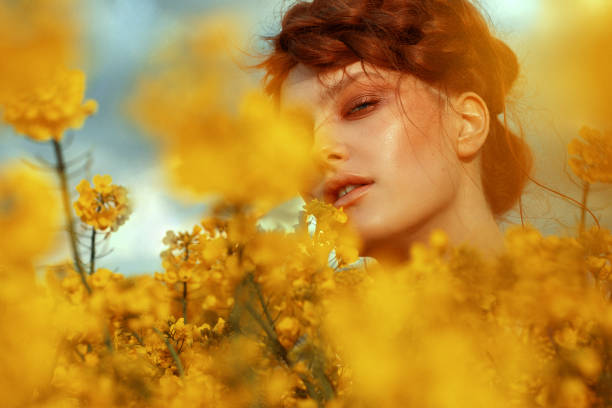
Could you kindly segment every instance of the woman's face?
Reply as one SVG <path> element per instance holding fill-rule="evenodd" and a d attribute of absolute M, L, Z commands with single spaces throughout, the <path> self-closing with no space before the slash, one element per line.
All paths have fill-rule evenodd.
<path fill-rule="evenodd" d="M 315 72 L 300 64 L 291 71 L 282 88 L 281 107 L 297 104 L 312 112 L 315 126 L 314 152 L 320 162 L 320 171 L 311 190 L 303 193 L 305 199 L 317 198 L 343 208 L 363 240 L 363 255 L 368 255 L 368 248 L 385 245 L 396 237 L 419 233 L 448 208 L 456 193 L 459 162 L 451 141 L 455 131 L 446 108 L 446 99 L 422 81 L 408 75 L 402 76 L 400 89 L 401 103 L 396 96 L 398 73 L 365 66 L 367 77 L 360 62 L 346 66 L 346 76 L 341 69 L 325 75 L 320 83 Z M 354 189 L 344 196 L 347 186 Z"/>

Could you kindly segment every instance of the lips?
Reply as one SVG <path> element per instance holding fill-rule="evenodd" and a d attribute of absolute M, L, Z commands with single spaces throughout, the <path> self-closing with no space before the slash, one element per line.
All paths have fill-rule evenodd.
<path fill-rule="evenodd" d="M 341 197 L 333 203 L 336 208 L 342 207 L 346 207 L 351 205 L 364 195 L 365 195 L 370 188 L 374 184 L 372 183 L 363 185 L 352 190 L 348 193 Z"/>
<path fill-rule="evenodd" d="M 325 202 L 330 203 L 337 207 L 350 205 L 356 200 L 365 194 L 374 182 L 373 179 L 350 173 L 338 173 L 333 177 L 326 181 L 323 187 L 323 198 Z M 349 185 L 361 186 L 354 189 L 347 194 L 339 198 L 338 199 L 338 194 L 342 189 Z"/>

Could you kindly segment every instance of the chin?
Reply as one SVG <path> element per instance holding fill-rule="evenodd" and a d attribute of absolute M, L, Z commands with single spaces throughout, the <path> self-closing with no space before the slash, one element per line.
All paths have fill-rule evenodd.
<path fill-rule="evenodd" d="M 375 220 L 366 218 L 362 223 L 356 222 L 353 224 L 360 238 L 361 242 L 360 256 L 370 256 L 372 252 L 383 252 L 395 249 L 400 248 L 404 245 L 406 238 L 410 235 L 410 231 L 414 230 L 418 224 L 416 223 L 389 222 L 389 220 L 379 220 Z"/>
<path fill-rule="evenodd" d="M 364 251 L 370 248 L 378 245 L 382 242 L 389 238 L 392 233 L 389 228 L 383 225 L 378 224 L 364 223 L 354 222 L 353 225 L 361 241 L 362 250 Z"/>

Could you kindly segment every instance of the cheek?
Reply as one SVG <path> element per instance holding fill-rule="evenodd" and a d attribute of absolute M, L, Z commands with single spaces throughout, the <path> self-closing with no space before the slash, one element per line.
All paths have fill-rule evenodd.
<path fill-rule="evenodd" d="M 452 176 L 452 155 L 444 141 L 441 128 L 435 123 L 417 128 L 409 124 L 405 127 L 397 123 L 388 128 L 382 138 L 378 152 L 387 183 L 402 189 L 440 189 L 446 187 Z"/>
<path fill-rule="evenodd" d="M 439 134 L 432 128 L 426 128 L 419 131 L 410 127 L 404 128 L 401 123 L 394 122 L 381 129 L 367 153 L 368 170 L 373 170 L 369 175 L 375 178 L 377 184 L 368 198 L 363 201 L 362 205 L 349 209 L 349 215 L 354 218 L 365 242 L 374 241 L 418 225 L 438 213 L 451 202 L 455 194 L 456 181 L 452 163 L 449 159 Z"/>

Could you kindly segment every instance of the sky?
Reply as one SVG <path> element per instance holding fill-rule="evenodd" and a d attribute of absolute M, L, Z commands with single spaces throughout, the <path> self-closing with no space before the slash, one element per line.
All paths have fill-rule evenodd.
<path fill-rule="evenodd" d="M 287 2 L 271 0 L 186 0 L 169 2 L 162 0 L 98 0 L 84 2 L 85 37 L 83 45 L 87 55 L 87 97 L 98 101 L 99 112 L 87 120 L 84 128 L 66 137 L 71 141 L 65 153 L 69 159 L 91 151 L 93 163 L 89 171 L 74 179 L 73 186 L 82 178 L 90 178 L 95 174 L 111 174 L 114 181 L 129 190 L 134 210 L 126 224 L 110 237 L 109 246 L 113 251 L 98 262 L 98 266 L 128 274 L 151 273 L 161 268 L 158 252 L 164 249 L 161 241 L 167 230 L 187 230 L 197 223 L 207 208 L 206 202 L 197 205 L 181 203 L 171 196 L 166 187 L 164 173 L 156 166 L 157 150 L 148 137 L 122 113 L 125 99 L 132 90 L 145 63 L 160 44 L 164 44 L 183 23 L 185 15 L 209 14 L 229 9 L 243 11 L 246 35 L 256 41 L 258 35 L 274 33 L 278 29 L 281 11 Z M 494 23 L 496 32 L 515 49 L 524 70 L 517 86 L 518 113 L 525 118 L 526 137 L 536 155 L 536 176 L 551 187 L 577 198 L 580 191 L 569 182 L 564 174 L 565 146 L 571 137 L 575 137 L 579 128 L 591 119 L 593 124 L 611 129 L 607 110 L 596 118 L 588 118 L 570 103 L 564 105 L 546 83 L 550 72 L 542 72 L 546 62 L 542 59 L 549 51 L 551 60 L 557 55 L 553 45 L 571 11 L 558 11 L 558 3 L 551 0 L 489 0 L 480 2 Z M 559 233 L 565 224 L 572 225 L 577 218 L 578 210 L 540 189 L 529 187 L 525 197 L 532 223 L 546 233 Z M 51 159 L 51 147 L 31 142 L 14 134 L 7 128 L 0 128 L 0 164 L 13 158 L 40 156 Z M 279 207 L 263 224 L 268 227 L 276 225 L 290 226 L 297 222 L 296 215 L 302 204 L 301 199 L 297 198 Z M 609 186 L 595 187 L 597 196 L 591 202 L 608 228 L 612 225 L 612 213 L 606 205 L 612 197 Z M 595 16 L 601 14 L 609 0 L 572 0 L 580 3 L 583 21 L 596 21 Z M 67 256 L 66 247 L 61 248 L 49 259 L 56 260 Z M 583 88 L 567 89 L 579 101 Z M 517 214 L 510 214 L 511 222 L 520 222 Z M 589 112 L 597 111 L 597 107 L 589 107 Z"/>

